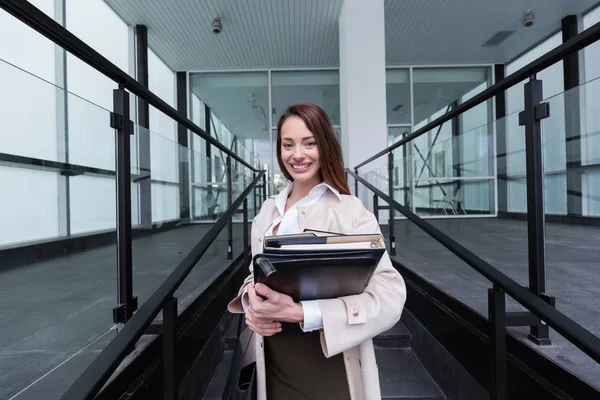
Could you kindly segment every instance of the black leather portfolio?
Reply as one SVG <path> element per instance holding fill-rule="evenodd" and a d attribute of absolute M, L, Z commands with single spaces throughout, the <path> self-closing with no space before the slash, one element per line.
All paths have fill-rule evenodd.
<path fill-rule="evenodd" d="M 335 298 L 362 293 L 369 282 L 385 250 L 385 242 L 381 235 L 339 235 L 313 231 L 302 234 L 265 237 L 263 243 L 263 253 L 253 256 L 254 278 L 255 283 L 262 283 L 276 291 L 287 294 L 297 301 Z"/>

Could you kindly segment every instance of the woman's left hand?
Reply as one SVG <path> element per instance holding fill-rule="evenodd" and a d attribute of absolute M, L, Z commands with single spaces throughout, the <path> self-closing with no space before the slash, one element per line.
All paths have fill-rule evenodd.
<path fill-rule="evenodd" d="M 295 303 L 291 297 L 285 294 L 274 291 L 265 285 L 259 283 L 254 286 L 255 293 L 265 298 L 260 301 L 255 301 L 250 296 L 250 305 L 254 314 L 261 319 L 273 321 L 286 322 L 304 322 L 304 312 L 301 304 Z"/>

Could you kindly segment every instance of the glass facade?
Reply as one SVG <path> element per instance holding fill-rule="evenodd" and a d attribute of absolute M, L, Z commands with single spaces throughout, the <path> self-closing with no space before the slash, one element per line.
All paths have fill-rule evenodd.
<path fill-rule="evenodd" d="M 470 110 L 459 117 L 393 150 L 394 157 L 393 182 L 395 199 L 422 216 L 494 215 L 496 211 L 495 200 L 495 178 L 494 134 L 492 100 Z M 492 85 L 491 67 L 474 67 L 420 68 L 414 67 L 409 69 L 392 69 L 387 71 L 388 127 L 388 145 L 397 142 L 410 133 L 420 129 Z M 382 169 L 376 172 L 378 183 L 388 173 Z M 404 102 L 409 105 L 412 97 L 414 105 L 403 112 Z"/>
<path fill-rule="evenodd" d="M 234 137 L 237 144 L 236 152 L 240 155 L 247 154 L 254 165 L 267 171 L 269 193 L 278 193 L 287 183 L 276 162 L 276 128 L 280 115 L 286 107 L 292 104 L 306 102 L 316 104 L 323 108 L 330 118 L 338 135 L 340 130 L 339 72 L 335 70 L 320 70 L 217 72 L 195 73 L 190 74 L 190 87 L 192 99 L 209 107 L 213 124 L 211 131 L 224 144 L 231 143 Z M 199 119 L 196 114 L 200 107 L 193 106 L 193 119 Z"/>

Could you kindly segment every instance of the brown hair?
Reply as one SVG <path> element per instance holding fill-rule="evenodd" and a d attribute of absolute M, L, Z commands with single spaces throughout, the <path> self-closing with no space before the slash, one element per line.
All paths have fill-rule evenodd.
<path fill-rule="evenodd" d="M 322 180 L 336 189 L 342 194 L 351 194 L 346 180 L 341 147 L 336 137 L 333 127 L 327 114 L 318 106 L 311 104 L 296 104 L 288 107 L 283 113 L 278 123 L 277 130 L 277 159 L 281 171 L 288 180 L 293 182 L 293 179 L 285 167 L 281 157 L 281 133 L 282 127 L 287 118 L 291 116 L 296 116 L 302 119 L 308 129 L 314 135 L 319 152 L 320 162 L 320 174 Z"/>

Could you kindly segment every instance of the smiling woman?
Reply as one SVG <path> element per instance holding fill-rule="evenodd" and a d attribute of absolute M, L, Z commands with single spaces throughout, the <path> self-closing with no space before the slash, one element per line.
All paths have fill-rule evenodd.
<path fill-rule="evenodd" d="M 336 137 L 335 132 L 328 116 L 320 107 L 312 104 L 297 104 L 289 107 L 284 111 L 278 123 L 277 152 L 279 167 L 289 181 L 303 183 L 299 186 L 309 183 L 308 188 L 311 182 L 318 184 L 324 181 L 334 187 L 341 193 L 350 194 L 345 178 L 341 147 Z"/>
<path fill-rule="evenodd" d="M 375 400 L 381 398 L 377 368 L 372 338 L 396 324 L 400 317 L 406 297 L 406 289 L 403 279 L 391 263 L 389 255 L 385 253 L 366 288 L 360 294 L 338 298 L 296 302 L 287 294 L 277 292 L 262 284 L 254 285 L 253 268 L 250 264 L 250 274 L 240 289 L 239 294 L 229 305 L 228 310 L 234 313 L 245 313 L 246 324 L 254 333 L 254 358 L 256 362 L 257 400 L 290 399 Z M 345 177 L 341 148 L 329 118 L 321 108 L 312 104 L 297 104 L 286 108 L 278 123 L 277 152 L 279 166 L 289 183 L 280 193 L 265 202 L 252 224 L 252 256 L 262 252 L 263 238 L 267 236 L 297 234 L 307 229 L 345 234 L 380 234 L 379 226 L 373 214 L 366 210 L 361 201 L 350 194 Z"/>

